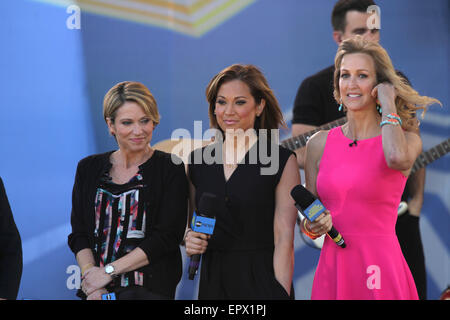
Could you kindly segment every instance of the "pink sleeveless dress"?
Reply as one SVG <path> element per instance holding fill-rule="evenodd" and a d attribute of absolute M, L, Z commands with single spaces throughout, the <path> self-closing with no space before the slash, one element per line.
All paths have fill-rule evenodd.
<path fill-rule="evenodd" d="M 331 213 L 333 225 L 343 236 L 347 244 L 347 248 L 340 248 L 327 236 L 324 243 L 314 278 L 311 299 L 361 299 L 365 300 L 380 299 L 384 300 L 401 299 L 418 299 L 417 291 L 409 268 L 403 256 L 395 231 L 398 205 L 407 179 L 400 171 L 391 169 L 387 166 L 383 152 L 381 135 L 356 142 L 356 146 L 348 146 L 352 141 L 343 134 L 340 126 L 329 131 L 317 178 L 317 190 L 320 200 Z"/>

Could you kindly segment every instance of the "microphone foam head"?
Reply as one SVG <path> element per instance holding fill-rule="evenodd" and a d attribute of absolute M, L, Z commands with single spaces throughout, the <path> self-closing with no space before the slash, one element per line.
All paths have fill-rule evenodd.
<path fill-rule="evenodd" d="M 307 208 L 310 204 L 316 200 L 316 197 L 309 191 L 301 185 L 296 185 L 291 191 L 291 195 L 292 197 L 298 205 L 302 208 Z"/>
<path fill-rule="evenodd" d="M 217 197 L 215 194 L 204 192 L 201 196 L 199 201 L 198 210 L 199 213 L 205 216 L 212 217 L 214 217 L 215 208 L 217 204 Z"/>

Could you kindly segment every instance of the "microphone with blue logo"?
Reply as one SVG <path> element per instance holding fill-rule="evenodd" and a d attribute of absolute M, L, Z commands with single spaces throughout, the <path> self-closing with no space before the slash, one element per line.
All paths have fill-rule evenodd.
<path fill-rule="evenodd" d="M 316 197 L 309 191 L 301 185 L 298 185 L 291 190 L 291 195 L 295 202 L 295 206 L 301 213 L 305 218 L 312 222 L 325 210 L 324 206 L 317 197 Z M 338 245 L 342 248 L 346 248 L 346 244 L 341 234 L 332 226 L 331 230 L 327 233 L 330 238 Z"/>
<path fill-rule="evenodd" d="M 191 228 L 193 231 L 209 235 L 213 234 L 216 219 L 215 218 L 215 209 L 217 205 L 217 196 L 213 194 L 209 193 L 203 193 L 200 198 L 198 207 L 192 218 L 191 224 Z M 197 254 L 191 256 L 191 258 L 188 271 L 190 280 L 193 280 L 198 269 L 200 261 L 201 255 Z"/>

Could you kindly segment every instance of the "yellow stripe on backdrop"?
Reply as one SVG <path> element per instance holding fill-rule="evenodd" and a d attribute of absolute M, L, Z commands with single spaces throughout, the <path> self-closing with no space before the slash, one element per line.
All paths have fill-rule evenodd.
<path fill-rule="evenodd" d="M 232 17 L 257 0 L 75 0 L 33 0 L 41 2 L 62 6 L 78 5 L 83 11 L 139 23 L 146 24 L 163 28 L 195 37 L 200 37 L 206 33 Z"/>

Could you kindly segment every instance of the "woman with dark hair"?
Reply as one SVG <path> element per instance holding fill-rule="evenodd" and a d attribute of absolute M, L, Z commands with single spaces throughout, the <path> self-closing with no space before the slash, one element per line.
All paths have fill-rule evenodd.
<path fill-rule="evenodd" d="M 294 262 L 294 230 L 297 212 L 290 194 L 291 189 L 301 182 L 294 154 L 278 144 L 267 130 L 277 131 L 279 126 L 285 124 L 277 101 L 264 76 L 254 65 L 233 65 L 223 70 L 212 79 L 207 87 L 206 96 L 209 103 L 209 114 L 211 127 L 219 130 L 214 145 L 192 151 L 188 168 L 188 174 L 191 184 L 190 191 L 191 214 L 198 206 L 203 193 L 211 193 L 216 195 L 216 224 L 214 233 L 210 236 L 187 229 L 185 239 L 186 251 L 188 255 L 203 254 L 200 278 L 199 299 L 288 299 L 294 297 L 292 282 Z M 211 148 L 215 163 L 208 163 L 202 156 L 207 148 Z M 269 161 L 263 161 L 263 150 L 271 150 Z M 263 171 L 269 164 L 276 169 L 272 172 Z"/>
<path fill-rule="evenodd" d="M 319 197 L 327 210 L 313 223 L 306 222 L 305 228 L 313 236 L 320 236 L 335 226 L 346 240 L 347 248 L 341 249 L 326 237 L 315 274 L 311 299 L 418 299 L 417 291 L 410 271 L 401 251 L 395 231 L 398 205 L 408 176 L 414 162 L 422 148 L 421 138 L 410 129 L 418 124 L 411 115 L 418 109 L 423 109 L 439 100 L 420 95 L 406 83 L 405 79 L 397 74 L 386 51 L 378 43 L 367 41 L 357 36 L 340 43 L 335 59 L 334 96 L 347 115 L 347 122 L 342 126 L 326 131 L 320 131 L 308 140 L 305 171 L 306 188 Z"/>
<path fill-rule="evenodd" d="M 223 132 L 224 128 L 229 129 L 229 127 L 222 126 L 218 123 L 219 120 L 216 116 L 217 97 L 222 84 L 235 80 L 239 80 L 241 84 L 246 84 L 257 106 L 255 122 L 255 129 L 278 129 L 279 126 L 286 127 L 282 113 L 277 100 L 273 92 L 264 76 L 260 70 L 254 66 L 250 65 L 243 65 L 235 64 L 223 70 L 212 79 L 208 85 L 206 91 L 206 97 L 209 104 L 209 112 L 210 126 Z"/>
<path fill-rule="evenodd" d="M 182 239 L 186 223 L 188 187 L 184 167 L 173 163 L 171 155 L 154 149 L 150 146 L 153 130 L 160 120 L 155 98 L 142 83 L 125 81 L 117 84 L 109 90 L 104 99 L 103 114 L 110 134 L 114 136 L 118 145 L 118 150 L 90 156 L 80 161 L 78 165 L 73 189 L 71 223 L 72 231 L 68 240 L 70 248 L 74 252 L 82 273 L 82 279 L 80 297 L 90 299 L 101 299 L 102 295 L 114 292 L 117 299 L 174 299 L 176 287 L 181 278 L 182 262 L 179 246 Z"/>

